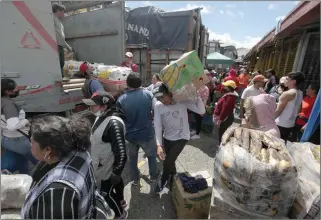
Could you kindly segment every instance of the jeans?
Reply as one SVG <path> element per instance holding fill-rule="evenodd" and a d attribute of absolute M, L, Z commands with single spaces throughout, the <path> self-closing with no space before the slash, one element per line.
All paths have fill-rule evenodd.
<path fill-rule="evenodd" d="M 139 180 L 139 170 L 137 166 L 138 162 L 138 153 L 140 148 L 142 148 L 146 155 L 148 159 L 149 168 L 149 172 L 151 179 L 153 179 L 157 178 L 157 164 L 156 157 L 157 153 L 156 148 L 156 142 L 155 138 L 150 139 L 152 140 L 146 141 L 128 141 L 128 151 L 130 168 L 131 176 L 132 181 L 138 182 Z"/>
<path fill-rule="evenodd" d="M 189 140 L 182 139 L 174 141 L 169 141 L 171 140 L 164 139 L 164 148 L 166 156 L 163 165 L 163 173 L 161 179 L 161 184 L 162 188 L 164 186 L 166 182 L 170 181 L 170 177 L 173 177 L 176 173 L 176 168 L 175 163 L 180 153 L 181 153 L 188 141 Z"/>
<path fill-rule="evenodd" d="M 285 142 L 286 144 L 287 142 L 290 138 L 291 133 L 293 129 L 294 128 L 287 128 L 279 126 L 278 127 L 280 131 L 281 140 L 282 138 Z"/>
<path fill-rule="evenodd" d="M 7 137 L 2 137 L 2 142 L 1 144 L 4 149 L 14 152 L 21 155 L 26 159 L 34 164 L 35 164 L 38 162 L 33 156 L 31 152 L 31 146 L 29 140 L 27 139 L 28 138 L 23 136 L 21 137 L 15 137 L 11 138 Z"/>
<path fill-rule="evenodd" d="M 229 116 L 228 117 L 225 121 L 221 122 L 221 123 L 218 130 L 219 130 L 219 143 L 221 143 L 222 137 L 226 130 L 233 124 L 234 120 L 234 116 L 233 114 Z"/>
<path fill-rule="evenodd" d="M 196 135 L 199 135 L 201 131 L 202 125 L 203 116 L 194 112 L 195 122 Z"/>

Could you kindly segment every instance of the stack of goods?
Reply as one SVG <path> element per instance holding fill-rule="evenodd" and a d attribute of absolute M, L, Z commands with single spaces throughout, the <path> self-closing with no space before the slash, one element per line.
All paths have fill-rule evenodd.
<path fill-rule="evenodd" d="M 73 77 L 74 74 L 79 72 L 79 69 L 80 65 L 84 62 L 80 61 L 68 60 L 69 61 L 65 61 L 64 68 L 63 67 L 64 76 L 69 77 Z"/>
<path fill-rule="evenodd" d="M 1 174 L 1 219 L 21 219 L 20 214 L 20 210 L 22 207 L 24 203 L 27 194 L 29 190 L 32 183 L 32 177 L 28 175 L 23 174 L 5 175 Z"/>
<path fill-rule="evenodd" d="M 291 212 L 290 217 L 300 219 L 320 219 L 320 145 L 314 145 L 310 143 L 295 143 L 287 147 L 293 159 L 297 166 L 298 170 L 299 185 L 295 200 Z"/>
<path fill-rule="evenodd" d="M 178 60 L 172 62 L 161 70 L 159 76 L 162 82 L 166 85 L 170 92 L 172 92 L 174 100 L 177 102 L 181 101 L 192 100 L 197 98 L 197 89 L 209 82 L 208 77 L 204 74 L 204 70 L 203 65 L 199 59 L 195 51 L 191 51 L 182 55 Z"/>
<path fill-rule="evenodd" d="M 108 91 L 113 92 L 117 92 L 122 91 L 127 87 L 126 80 L 128 76 L 132 71 L 130 68 L 126 67 L 111 66 L 101 65 L 96 65 L 94 73 L 103 85 L 107 92 Z"/>
<path fill-rule="evenodd" d="M 74 56 L 73 58 L 74 54 L 73 52 L 70 52 L 66 49 L 64 49 L 64 60 L 66 61 L 73 60 Z"/>
<path fill-rule="evenodd" d="M 126 87 L 126 80 L 128 76 L 132 71 L 131 69 L 126 67 L 110 66 L 102 64 L 94 63 L 90 64 L 94 68 L 93 73 L 93 75 L 99 79 L 99 80 L 103 85 L 106 91 L 111 92 L 116 92 L 123 91 Z M 66 61 L 65 60 L 64 72 L 64 76 L 72 78 L 74 74 L 79 73 L 79 68 L 83 61 L 79 61 L 70 60 Z"/>
<path fill-rule="evenodd" d="M 194 174 L 185 173 L 175 174 L 172 189 L 172 198 L 175 208 L 178 219 L 207 219 L 210 207 L 210 203 L 212 191 L 212 183 L 210 175 L 207 171 L 201 171 Z"/>
<path fill-rule="evenodd" d="M 283 140 L 274 137 L 259 131 L 238 127 L 230 127 L 223 135 L 220 148 L 214 160 L 214 167 L 213 190 L 211 210 L 210 215 L 211 219 L 226 218 L 224 219 L 239 218 L 283 218 L 287 216 L 295 197 L 298 185 L 298 180 L 297 169 L 290 155 L 287 150 Z"/>

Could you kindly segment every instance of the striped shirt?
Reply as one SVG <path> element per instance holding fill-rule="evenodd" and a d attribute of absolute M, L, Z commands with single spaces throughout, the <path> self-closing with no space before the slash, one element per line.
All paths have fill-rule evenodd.
<path fill-rule="evenodd" d="M 31 207 L 29 214 L 29 219 L 78 219 L 78 208 L 79 200 L 77 196 L 76 191 L 70 187 L 64 184 L 60 183 L 51 183 L 44 191 L 35 201 Z M 51 165 L 46 165 L 38 169 L 34 172 L 33 177 L 35 183 L 39 181 L 45 174 L 55 167 L 58 163 Z"/>

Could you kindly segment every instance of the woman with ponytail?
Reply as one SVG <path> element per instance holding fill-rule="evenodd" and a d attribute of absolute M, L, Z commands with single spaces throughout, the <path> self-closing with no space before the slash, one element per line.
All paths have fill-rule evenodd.
<path fill-rule="evenodd" d="M 77 219 L 92 218 L 93 199 L 96 186 L 92 168 L 90 155 L 87 151 L 90 147 L 90 127 L 88 121 L 81 118 L 73 117 L 69 119 L 57 116 L 45 116 L 33 120 L 31 127 L 31 150 L 34 157 L 40 161 L 35 167 L 32 173 L 33 182 L 25 201 L 21 214 L 23 219 Z"/>

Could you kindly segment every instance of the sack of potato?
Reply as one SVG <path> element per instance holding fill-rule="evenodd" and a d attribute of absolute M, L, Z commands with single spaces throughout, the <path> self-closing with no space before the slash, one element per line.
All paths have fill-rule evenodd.
<path fill-rule="evenodd" d="M 128 76 L 132 71 L 130 68 L 126 67 L 111 66 L 103 65 L 97 65 L 95 68 L 95 74 L 96 76 L 103 85 L 106 91 L 113 92 L 119 92 L 124 90 L 127 86 L 126 81 Z"/>
<path fill-rule="evenodd" d="M 318 214 L 320 216 L 320 145 L 315 145 L 311 143 L 294 143 L 289 145 L 288 144 L 288 149 L 293 159 L 297 166 L 299 183 L 297 192 L 295 200 L 292 208 L 290 217 L 300 219 L 316 219 Z"/>
<path fill-rule="evenodd" d="M 191 83 L 196 79 L 200 77 L 204 72 L 203 64 L 202 64 L 195 51 L 190 51 L 192 52 L 185 53 L 177 60 L 172 62 L 161 70 L 159 76 L 162 82 L 166 85 L 170 92 L 172 92 L 180 89 L 184 86 Z"/>
<path fill-rule="evenodd" d="M 67 60 L 66 62 L 65 60 L 64 69 L 63 67 L 64 76 L 68 77 L 72 77 L 74 74 L 79 72 L 79 68 L 82 63 L 84 62 L 82 61 L 77 61 L 71 60 Z"/>
<path fill-rule="evenodd" d="M 230 127 L 223 135 L 220 148 L 214 160 L 214 176 L 213 180 L 215 189 L 225 201 L 227 204 L 231 204 L 241 210 L 255 214 L 266 216 L 272 218 L 287 216 L 295 197 L 298 184 L 297 170 L 293 161 L 285 146 L 284 141 L 264 133 L 260 131 L 238 127 Z"/>

